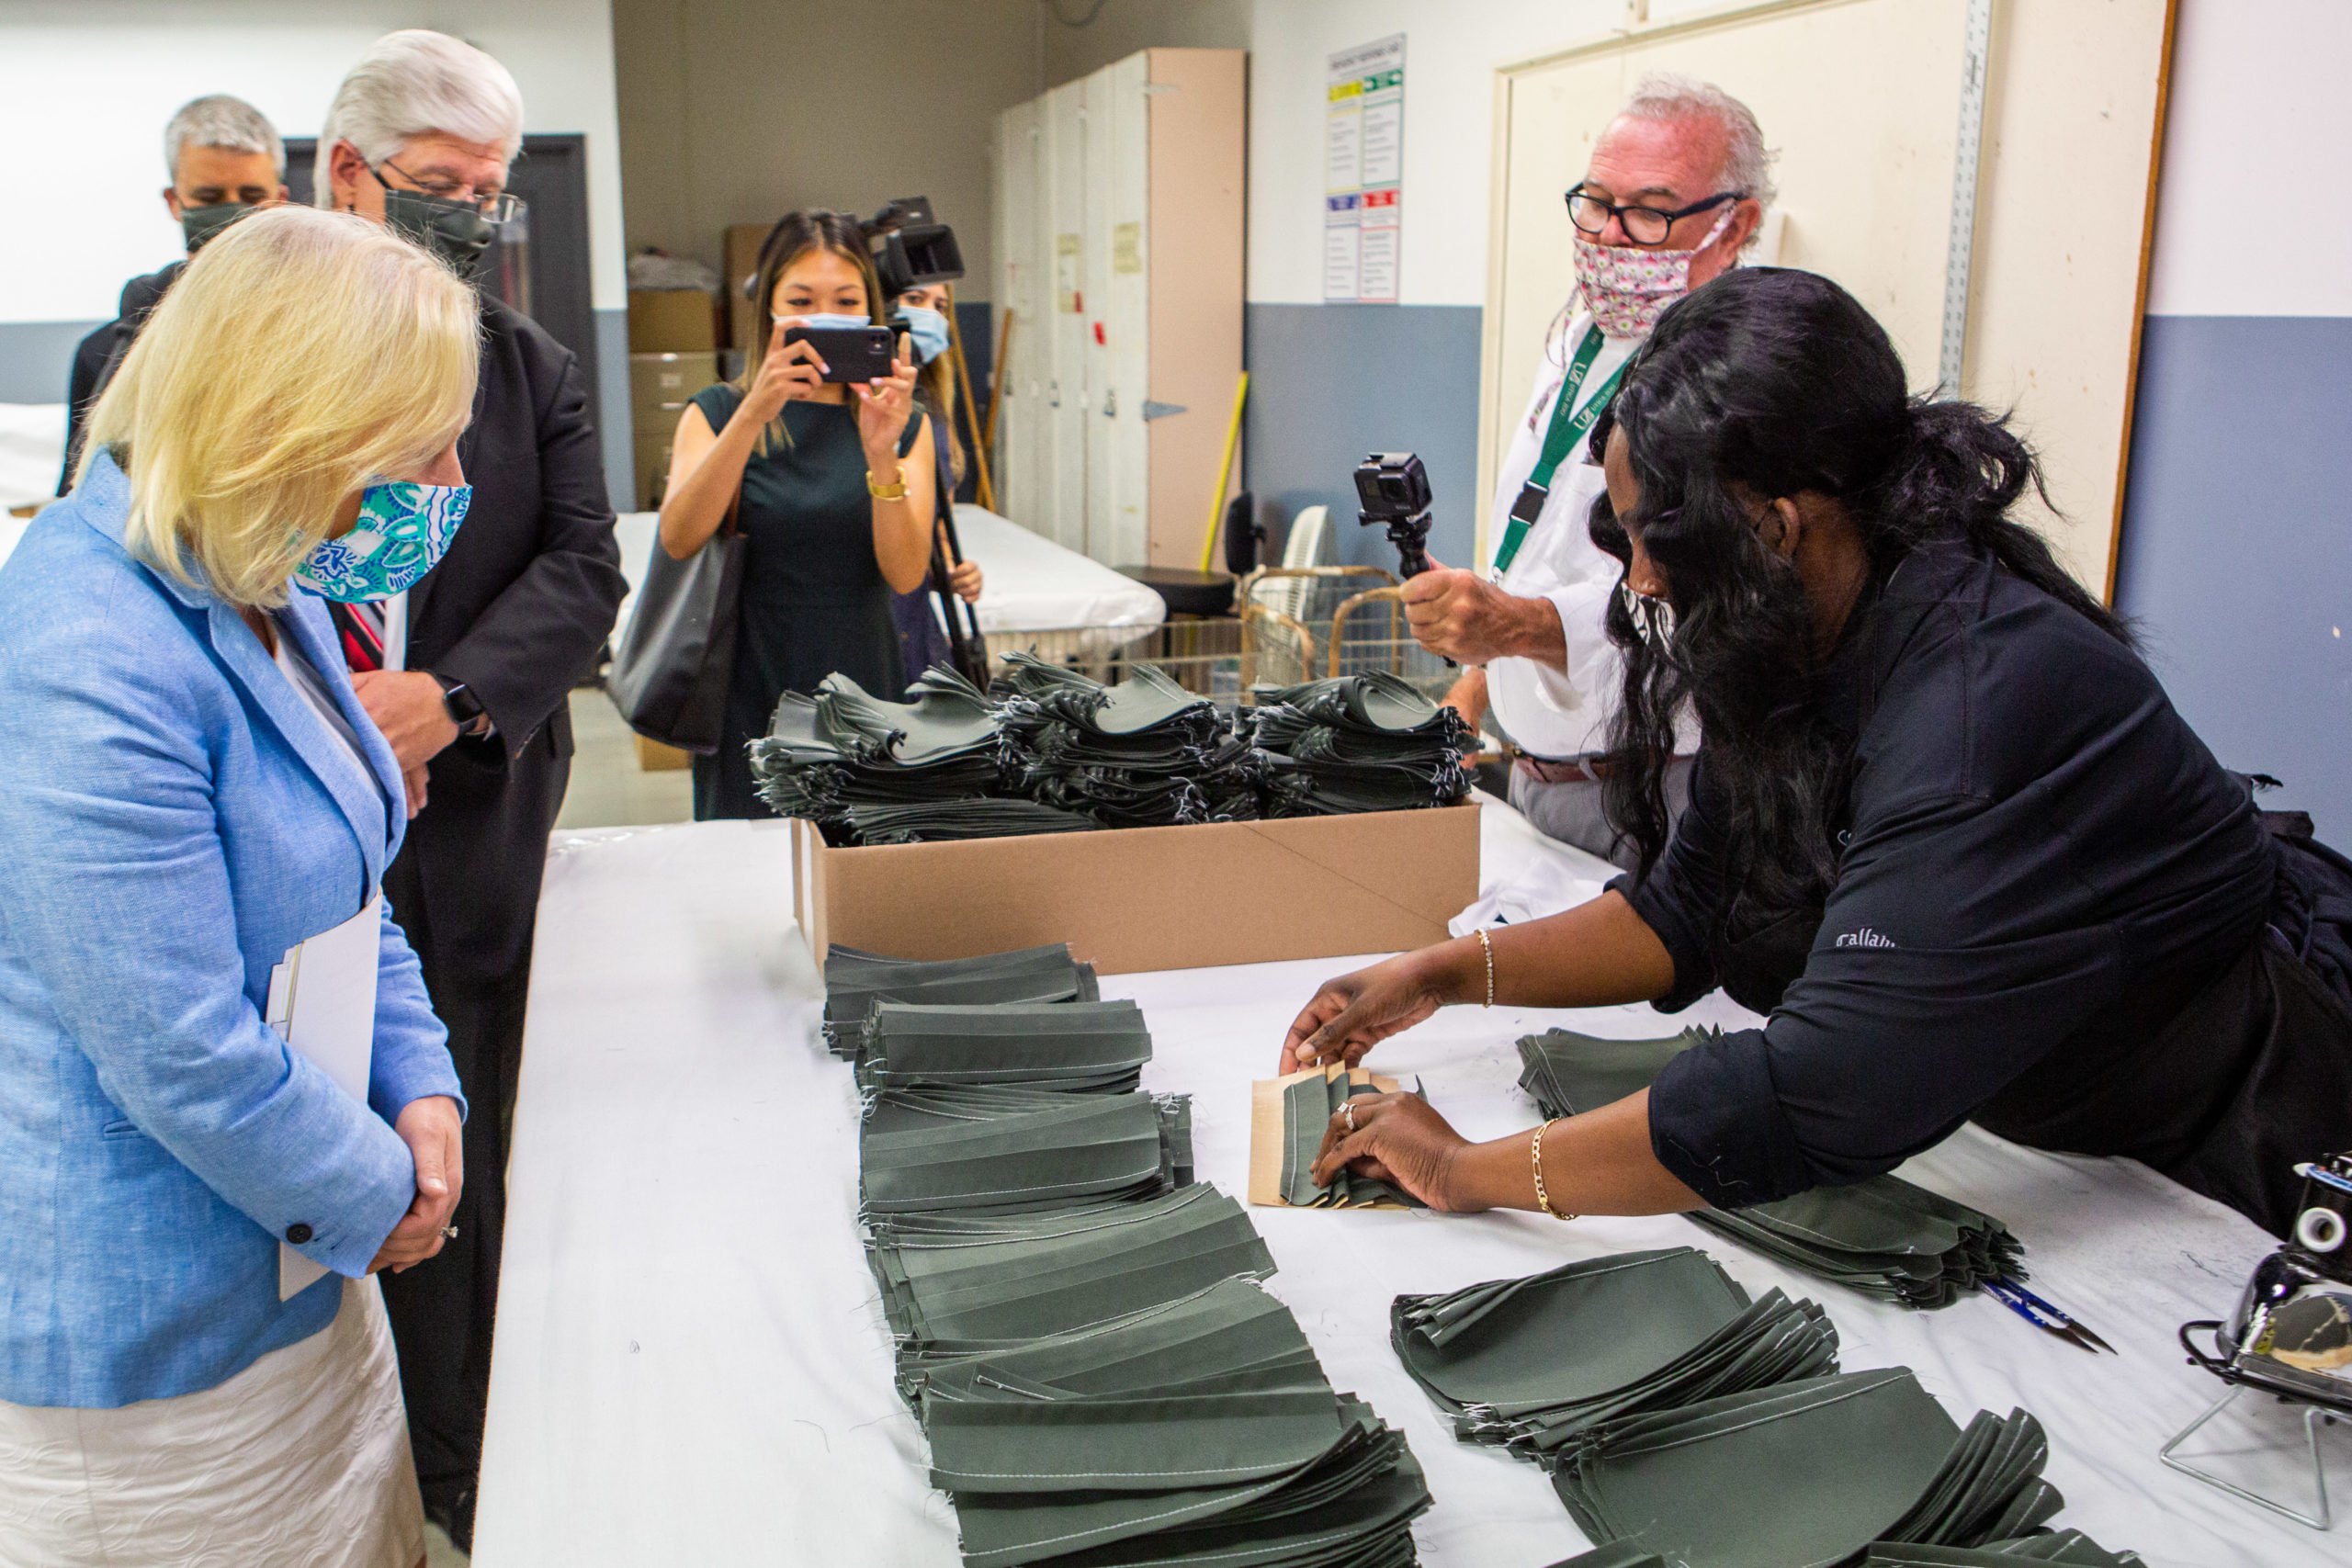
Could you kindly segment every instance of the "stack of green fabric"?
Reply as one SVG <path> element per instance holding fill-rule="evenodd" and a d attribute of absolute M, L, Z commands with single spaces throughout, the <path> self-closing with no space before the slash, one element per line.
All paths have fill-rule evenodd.
<path fill-rule="evenodd" d="M 1615 1418 L 1589 1430 L 1563 1453 L 1554 1473 L 1555 1488 L 1589 1538 L 1603 1544 L 1636 1545 L 1688 1568 L 1841 1563 L 1877 1541 L 1964 1547 L 2020 1536 L 2038 1528 L 2062 1506 L 2063 1498 L 2041 1475 L 2048 1447 L 2038 1423 L 2021 1411 L 2002 1418 L 1983 1412 L 1962 1432 L 1906 1369 L 1823 1376 L 1710 1399 L 1671 1410 Z"/>
<path fill-rule="evenodd" d="M 969 818 L 951 808 L 955 803 L 1001 793 L 1000 739 L 994 716 L 978 690 L 952 671 L 934 667 L 916 681 L 911 704 L 878 700 L 839 672 L 826 677 L 813 698 L 787 692 L 778 703 L 768 737 L 751 743 L 751 769 L 761 795 L 778 815 L 814 820 L 830 845 L 858 844 L 866 828 L 893 834 L 888 841 L 915 841 L 926 836 L 953 836 Z M 920 809 L 871 817 L 874 807 L 923 807 L 949 803 L 937 832 L 926 833 Z M 1055 830 L 1034 818 L 1023 831 Z M 869 813 L 862 825 L 856 812 Z"/>
<path fill-rule="evenodd" d="M 991 691 L 1004 739 L 1005 775 L 1012 787 L 1045 805 L 1089 817 L 1107 827 L 1160 826 L 1232 820 L 1256 816 L 1257 758 L 1248 744 L 1229 732 L 1210 699 L 1184 689 L 1155 666 L 1136 665 L 1120 684 L 1106 686 L 1077 671 L 1018 653 L 1008 655 Z"/>
<path fill-rule="evenodd" d="M 1873 1542 L 1857 1562 L 1857 1568 L 2021 1568 L 2032 1562 L 2072 1564 L 2086 1568 L 2146 1568 L 2138 1553 L 2109 1551 L 2079 1531 L 2042 1531 L 1971 1548 Z M 1675 1568 L 1667 1559 L 1630 1540 L 1601 1547 L 1555 1564 L 1551 1568 Z"/>
<path fill-rule="evenodd" d="M 1381 1206 L 1423 1208 L 1427 1205 L 1404 1190 L 1371 1177 L 1339 1169 L 1329 1186 L 1317 1186 L 1312 1168 L 1331 1120 L 1351 1098 L 1377 1097 L 1384 1092 L 1366 1074 L 1340 1070 L 1301 1076 L 1284 1087 L 1281 1191 L 1284 1201 L 1294 1207 L 1347 1208 Z"/>
<path fill-rule="evenodd" d="M 1998 1219 L 1888 1174 L 1846 1186 L 1815 1189 L 1789 1198 L 1735 1210 L 1707 1208 L 1686 1217 L 1792 1269 L 1906 1307 L 1930 1309 L 1947 1306 L 1987 1280 L 2024 1279 L 2023 1246 Z M 1614 1041 L 1555 1030 L 1518 1042 L 1524 1066 L 1521 1081 L 1546 1117 L 1562 1117 L 1604 1106 L 1649 1086 L 1671 1057 L 1705 1038 L 1698 1030 L 1665 1039 Z"/>
<path fill-rule="evenodd" d="M 828 1007 L 865 1010 L 854 1033 L 865 1100 L 861 1181 L 868 1258 L 898 1348 L 897 1380 L 930 1438 L 933 1483 L 954 1496 L 970 1568 L 1050 1562 L 1067 1567 L 1406 1568 L 1416 1560 L 1408 1525 L 1430 1499 L 1403 1438 L 1356 1398 L 1332 1390 L 1289 1312 L 1256 1285 L 1274 1266 L 1242 1207 L 1211 1187 L 1193 1184 L 1189 1104 L 1136 1089 L 1151 1043 L 1135 1004 L 1091 999 L 1093 979 L 1060 948 L 910 966 L 864 953 L 842 954 Z M 900 996 L 1018 998 L 991 1001 L 899 1002 Z"/>
<path fill-rule="evenodd" d="M 1190 1105 L 1185 1096 L 1069 1094 L 1058 1089 L 1012 1087 L 883 1090 L 867 1104 L 861 1142 L 863 1208 L 869 1214 L 956 1212 L 1008 1213 L 1060 1208 L 1071 1203 L 1155 1197 L 1191 1182 Z"/>
<path fill-rule="evenodd" d="M 965 1005 L 874 1003 L 859 1033 L 856 1061 L 859 1084 L 869 1090 L 1000 1085 L 1080 1092 L 1124 1093 L 1135 1089 L 1152 1046 L 1139 1010 L 1132 1000 Z"/>
<path fill-rule="evenodd" d="M 822 965 L 826 995 L 824 1032 L 836 1055 L 854 1059 L 860 1030 L 876 1001 L 932 1004 L 1043 1003 L 1100 999 L 1099 984 L 1092 965 L 1073 960 L 1066 942 L 963 959 L 930 961 L 901 959 L 837 944 L 831 947 Z"/>
<path fill-rule="evenodd" d="M 1490 1281 L 1444 1294 L 1399 1296 L 1392 1305 L 1392 1343 L 1408 1372 L 1453 1419 L 1457 1435 L 1470 1440 L 1510 1447 L 1542 1461 L 1603 1423 L 1836 1371 L 1837 1333 L 1817 1305 L 1772 1291 L 1755 1302 L 1704 1253 L 1681 1247 L 1596 1258 L 1522 1279 Z"/>
<path fill-rule="evenodd" d="M 1266 817 L 1330 815 L 1452 805 L 1466 795 L 1470 781 L 1461 758 L 1474 738 L 1456 710 L 1436 704 L 1403 680 L 1384 671 L 1319 680 L 1287 688 L 1258 687 L 1255 707 L 1243 716 L 1256 748 L 1265 755 L 1261 808 Z"/>

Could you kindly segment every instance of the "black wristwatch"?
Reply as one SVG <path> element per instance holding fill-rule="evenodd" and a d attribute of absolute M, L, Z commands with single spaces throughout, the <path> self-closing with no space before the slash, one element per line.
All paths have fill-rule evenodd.
<path fill-rule="evenodd" d="M 433 677 L 443 688 L 445 709 L 462 733 L 470 731 L 478 721 L 486 717 L 486 709 L 466 683 L 451 681 L 436 674 Z"/>

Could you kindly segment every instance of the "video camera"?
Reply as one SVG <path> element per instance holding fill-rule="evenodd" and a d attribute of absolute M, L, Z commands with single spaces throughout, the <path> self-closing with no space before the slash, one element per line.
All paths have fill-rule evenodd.
<path fill-rule="evenodd" d="M 864 226 L 872 248 L 873 259 L 885 299 L 893 301 L 912 288 L 960 279 L 966 273 L 953 229 L 936 220 L 927 197 L 895 198 L 885 205 Z"/>
<path fill-rule="evenodd" d="M 1397 547 L 1400 559 L 1399 575 L 1408 580 L 1432 568 L 1424 546 L 1431 525 L 1431 493 L 1424 468 L 1417 455 L 1409 453 L 1371 453 L 1352 475 L 1361 504 L 1360 525 L 1385 525 L 1389 540 Z"/>

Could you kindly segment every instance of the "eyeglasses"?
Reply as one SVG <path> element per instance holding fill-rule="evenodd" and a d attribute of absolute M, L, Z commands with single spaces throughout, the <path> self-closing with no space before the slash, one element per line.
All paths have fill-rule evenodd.
<path fill-rule="evenodd" d="M 1636 244 L 1652 245 L 1663 243 L 1678 220 L 1745 197 L 1739 192 L 1723 192 L 1679 209 L 1669 210 L 1639 205 L 1614 205 L 1585 191 L 1580 184 L 1566 192 L 1565 199 L 1572 223 L 1579 231 L 1594 237 L 1605 232 L 1612 217 L 1620 221 L 1624 234 Z"/>
<path fill-rule="evenodd" d="M 471 186 L 445 179 L 419 179 L 386 158 L 384 166 L 401 174 L 419 193 L 437 199 L 453 201 L 472 207 L 486 220 L 494 223 L 508 223 L 520 217 L 526 209 L 525 200 L 508 192 L 475 194 Z M 380 174 L 370 168 L 380 184 L 385 184 Z"/>

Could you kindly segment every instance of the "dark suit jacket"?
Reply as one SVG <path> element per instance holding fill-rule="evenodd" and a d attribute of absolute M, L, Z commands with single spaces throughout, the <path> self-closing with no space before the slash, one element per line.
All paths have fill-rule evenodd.
<path fill-rule="evenodd" d="M 156 273 L 131 278 L 119 295 L 118 318 L 94 330 L 78 343 L 70 373 L 66 450 L 57 491 L 62 496 L 69 493 L 80 450 L 84 423 L 148 316 L 187 266 L 185 259 L 169 264 Z"/>
<path fill-rule="evenodd" d="M 528 953 L 548 833 L 560 807 L 572 746 L 567 698 L 609 637 L 625 588 L 596 436 L 575 357 L 536 323 L 495 300 L 483 300 L 481 367 L 472 423 L 458 442 L 458 457 L 474 494 L 468 514 L 442 561 L 410 591 L 406 666 L 469 685 L 492 719 L 492 736 L 458 740 L 430 762 L 427 806 L 413 821 L 390 887 L 395 914 L 423 954 L 437 996 L 449 983 L 518 981 Z"/>

